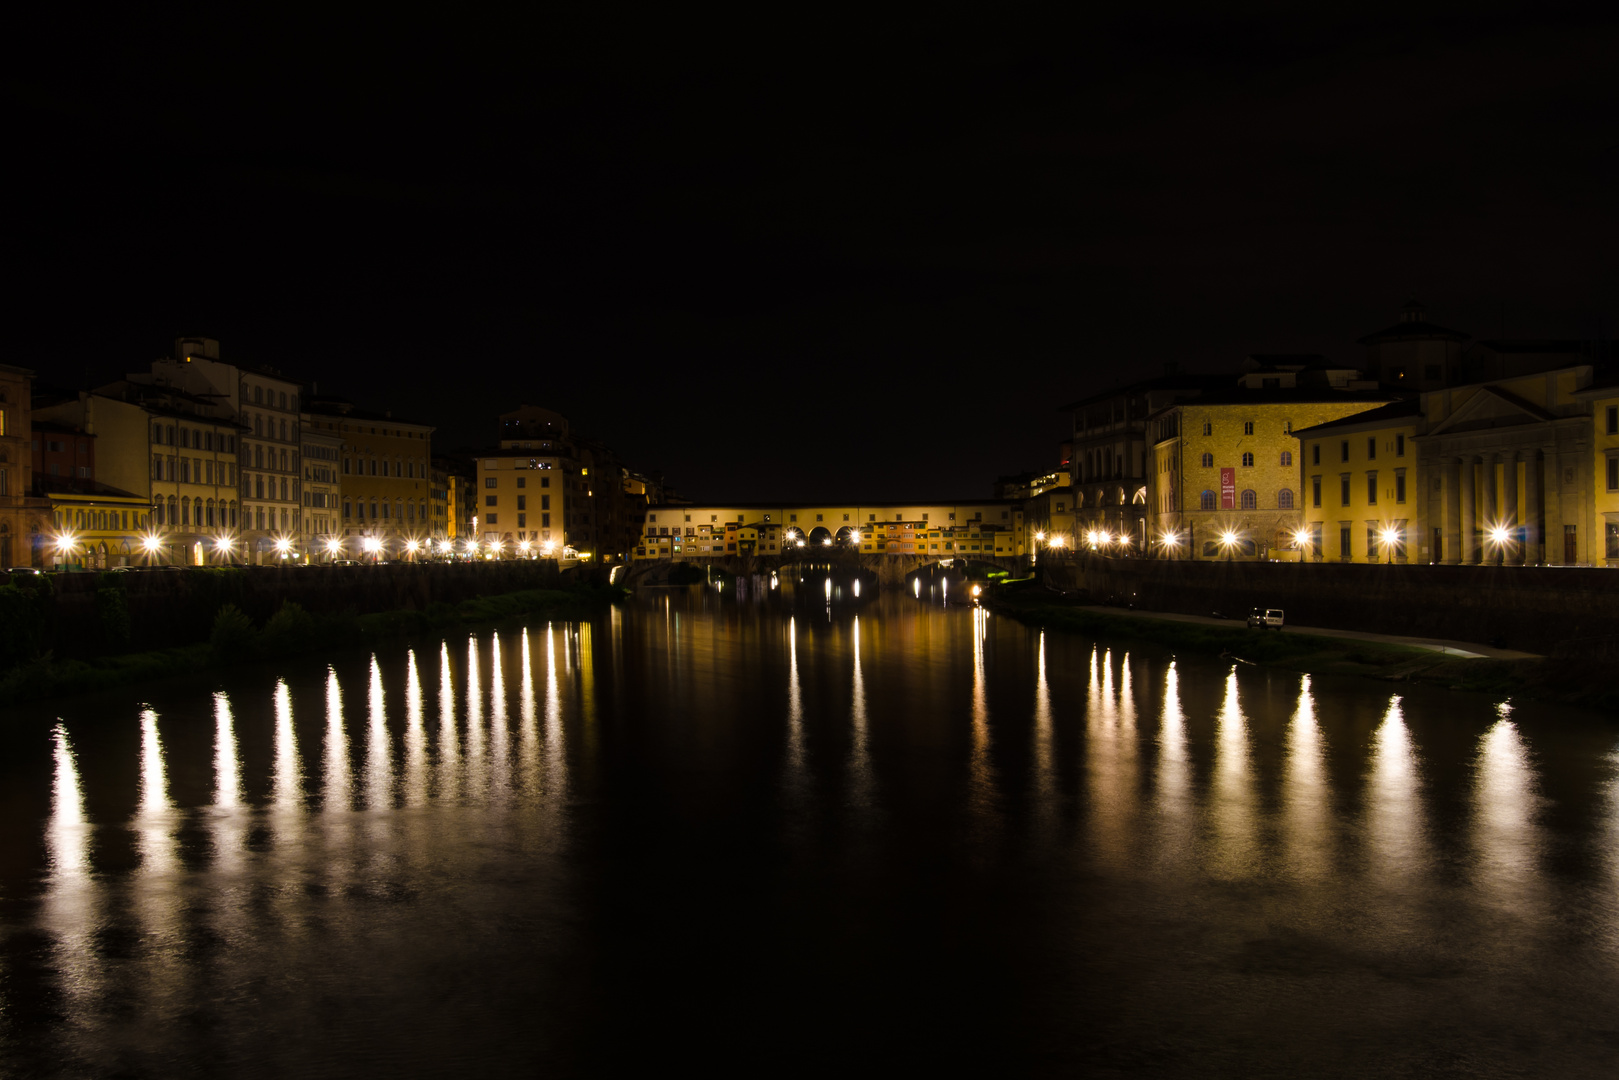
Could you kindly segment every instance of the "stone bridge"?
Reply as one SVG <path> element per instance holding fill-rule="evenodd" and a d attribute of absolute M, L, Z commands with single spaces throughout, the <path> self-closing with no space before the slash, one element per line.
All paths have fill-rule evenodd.
<path fill-rule="evenodd" d="M 1031 568 L 1027 557 L 972 554 L 947 560 L 938 555 L 926 554 L 860 553 L 847 548 L 806 547 L 778 555 L 711 555 L 677 559 L 639 560 L 629 564 L 619 582 L 628 585 L 661 582 L 673 565 L 683 561 L 699 567 L 711 566 L 735 575 L 763 574 L 799 566 L 827 567 L 836 572 L 856 574 L 890 587 L 902 586 L 914 574 L 938 567 L 948 561 L 950 571 L 960 571 L 969 566 L 991 567 L 1018 577 L 1028 574 Z"/>

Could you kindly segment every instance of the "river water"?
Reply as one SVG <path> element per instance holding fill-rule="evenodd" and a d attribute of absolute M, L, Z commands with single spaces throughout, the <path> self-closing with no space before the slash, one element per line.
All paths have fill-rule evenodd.
<path fill-rule="evenodd" d="M 862 599 L 812 582 L 737 600 L 711 590 L 644 596 L 587 624 L 544 623 L 218 674 L 10 712 L 0 735 L 0 1074 L 23 1076 L 598 1074 L 634 1066 L 779 1073 L 939 1067 L 1156 1076 L 1619 1075 L 1619 726 L 1611 718 L 1353 678 L 1317 678 L 1040 631 L 968 606 L 893 594 Z"/>

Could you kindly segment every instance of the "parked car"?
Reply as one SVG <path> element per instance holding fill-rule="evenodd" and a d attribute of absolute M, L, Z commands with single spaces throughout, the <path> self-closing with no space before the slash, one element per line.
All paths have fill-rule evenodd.
<path fill-rule="evenodd" d="M 21 576 L 44 576 L 45 572 L 37 568 L 31 567 L 9 567 L 5 571 L 8 575 Z"/>
<path fill-rule="evenodd" d="M 1282 609 L 1268 609 L 1256 607 L 1252 609 L 1247 621 L 1247 627 L 1260 629 L 1271 628 L 1279 630 L 1284 626 L 1284 613 Z"/>

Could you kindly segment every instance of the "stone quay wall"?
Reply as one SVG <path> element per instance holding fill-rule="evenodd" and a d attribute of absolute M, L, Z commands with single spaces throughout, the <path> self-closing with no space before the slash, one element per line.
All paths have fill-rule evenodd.
<path fill-rule="evenodd" d="M 1039 572 L 1047 585 L 1064 590 L 1086 590 L 1096 602 L 1132 603 L 1138 609 L 1207 616 L 1244 617 L 1252 607 L 1282 607 L 1290 624 L 1498 644 L 1535 653 L 1609 653 L 1619 633 L 1619 571 L 1602 568 L 1183 561 L 1083 557 L 1073 561 L 1044 564 Z"/>
<path fill-rule="evenodd" d="M 87 656 L 105 651 L 102 612 L 106 602 L 97 596 L 114 577 L 127 605 L 130 648 L 159 648 L 208 640 L 216 613 L 223 604 L 234 604 L 261 626 L 286 602 L 295 602 L 313 614 L 368 613 L 396 610 L 421 610 L 438 603 L 453 604 L 470 598 L 560 586 L 562 578 L 555 560 L 292 567 L 190 568 L 174 571 L 148 571 L 110 575 L 91 572 L 55 575 L 46 644 L 58 655 Z"/>

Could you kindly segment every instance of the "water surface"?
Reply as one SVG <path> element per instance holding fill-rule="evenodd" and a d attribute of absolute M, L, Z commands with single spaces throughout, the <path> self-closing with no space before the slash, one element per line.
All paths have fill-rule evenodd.
<path fill-rule="evenodd" d="M 1609 718 L 1357 679 L 1324 680 L 1039 631 L 975 609 L 807 584 L 734 600 L 711 591 L 644 597 L 587 624 L 548 623 L 193 679 L 11 713 L 0 733 L 0 1072 L 28 1076 L 600 1073 L 633 1065 L 787 1072 L 940 1066 L 1154 1075 L 1612 1075 L 1619 1058 L 1619 735 Z"/>

